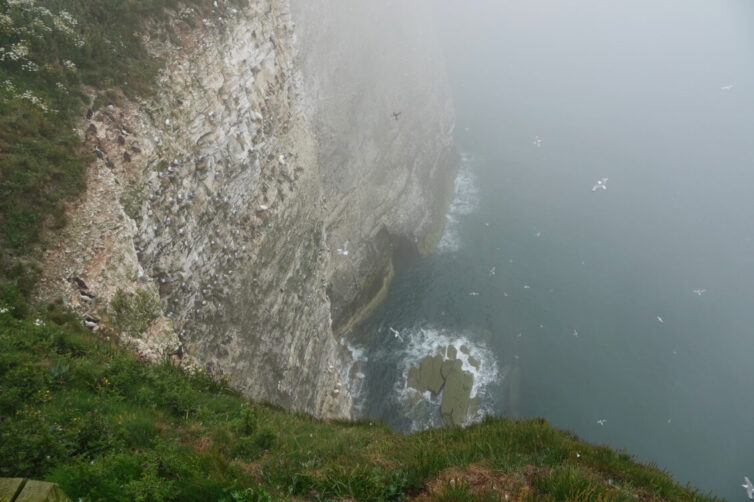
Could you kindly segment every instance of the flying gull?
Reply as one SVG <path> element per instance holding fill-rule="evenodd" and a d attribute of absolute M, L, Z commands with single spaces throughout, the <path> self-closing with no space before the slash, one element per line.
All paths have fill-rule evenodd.
<path fill-rule="evenodd" d="M 389 327 L 389 329 L 394 336 L 396 338 L 402 341 L 404 341 L 403 340 L 398 330 L 393 329 L 395 328 Z"/>
<path fill-rule="evenodd" d="M 701 296 L 708 290 L 704 289 L 696 289 L 694 290 L 691 291 L 699 296 Z"/>
<path fill-rule="evenodd" d="M 605 177 L 600 179 L 594 184 L 592 188 L 592 192 L 596 191 L 600 188 L 604 190 L 608 189 L 607 188 L 606 184 L 609 178 Z"/>
<path fill-rule="evenodd" d="M 660 323 L 664 323 L 664 321 L 662 317 L 660 316 L 655 317 L 657 318 L 657 319 Z"/>
<path fill-rule="evenodd" d="M 602 426 L 604 426 L 606 424 L 607 420 L 605 419 L 598 419 L 596 423 Z"/>
<path fill-rule="evenodd" d="M 734 87 L 734 85 L 733 84 L 729 84 L 727 85 L 722 86 L 719 88 L 723 91 L 729 91 L 733 89 Z"/>
<path fill-rule="evenodd" d="M 750 499 L 754 499 L 754 486 L 750 480 L 746 475 L 744 478 L 745 479 L 745 483 L 741 485 L 746 490 L 748 498 Z"/>
<path fill-rule="evenodd" d="M 535 147 L 540 148 L 542 145 L 542 141 L 540 137 L 539 136 L 535 136 L 535 138 L 532 142 L 532 143 Z"/>

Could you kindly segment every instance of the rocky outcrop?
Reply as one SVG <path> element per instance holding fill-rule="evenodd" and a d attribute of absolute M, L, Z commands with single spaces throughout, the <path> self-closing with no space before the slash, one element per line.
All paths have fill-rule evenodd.
<path fill-rule="evenodd" d="M 441 395 L 440 416 L 443 424 L 447 426 L 453 425 L 458 426 L 464 425 L 475 415 L 478 405 L 478 398 L 472 395 L 474 380 L 473 374 L 463 369 L 463 361 L 457 358 L 458 354 L 454 346 L 441 347 L 436 354 L 427 356 L 409 370 L 406 383 L 408 387 L 422 393 L 429 391 L 433 397 Z M 465 354 L 469 364 L 479 370 L 479 362 L 469 355 L 468 348 L 461 346 L 460 350 Z"/>
<path fill-rule="evenodd" d="M 97 158 L 89 168 L 86 194 L 69 208 L 69 225 L 49 249 L 39 293 L 41 300 L 63 295 L 67 303 L 81 312 L 93 330 L 111 331 L 150 358 L 170 357 L 225 377 L 249 397 L 328 417 L 350 417 L 352 400 L 346 388 L 348 354 L 338 337 L 383 296 L 392 274 L 392 254 L 397 245 L 424 251 L 439 232 L 445 197 L 452 178 L 451 113 L 439 63 L 421 70 L 432 81 L 403 80 L 403 102 L 387 99 L 392 92 L 397 98 L 402 79 L 368 73 L 357 65 L 358 48 L 330 52 L 328 37 L 336 34 L 356 43 L 360 31 L 347 25 L 349 18 L 363 25 L 371 13 L 363 9 L 367 2 L 343 2 L 344 15 L 331 18 L 309 9 L 315 4 L 297 5 L 295 27 L 287 1 L 264 0 L 238 10 L 221 3 L 212 18 L 196 19 L 197 29 L 180 31 L 181 43 L 173 45 L 166 36 L 146 41 L 150 50 L 169 59 L 153 97 L 140 102 L 126 100 L 90 113 L 80 130 Z M 359 92 L 345 104 L 322 99 L 343 87 Z M 425 59 L 420 48 L 402 64 Z M 175 20 L 194 15 L 191 9 L 174 13 Z M 360 52 L 366 57 L 381 47 L 368 45 Z M 403 110 L 397 121 L 390 114 L 397 108 Z M 432 93 L 421 92 L 429 82 Z"/>

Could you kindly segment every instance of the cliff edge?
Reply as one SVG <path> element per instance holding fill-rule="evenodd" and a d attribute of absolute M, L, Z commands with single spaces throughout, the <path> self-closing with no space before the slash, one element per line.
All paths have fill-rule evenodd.
<path fill-rule="evenodd" d="M 46 252 L 37 298 L 48 301 L 62 295 L 94 331 L 112 332 L 150 359 L 170 357 L 184 365 L 203 367 L 252 398 L 325 417 L 350 417 L 352 402 L 347 389 L 349 354 L 340 338 L 384 296 L 392 274 L 392 256 L 397 248 L 427 253 L 440 231 L 453 176 L 452 109 L 441 62 L 428 25 L 426 33 L 391 17 L 394 7 L 342 0 L 335 6 L 321 2 L 265 0 L 233 7 L 223 2 L 204 18 L 188 7 L 169 14 L 173 37 L 143 36 L 148 51 L 168 61 L 150 98 L 123 99 L 89 111 L 78 132 L 96 158 L 87 171 L 87 188 L 81 197 L 67 205 L 68 225 L 58 233 Z M 429 2 L 415 2 L 409 8 L 414 23 Z M 194 28 L 179 27 L 179 21 L 195 16 Z"/>

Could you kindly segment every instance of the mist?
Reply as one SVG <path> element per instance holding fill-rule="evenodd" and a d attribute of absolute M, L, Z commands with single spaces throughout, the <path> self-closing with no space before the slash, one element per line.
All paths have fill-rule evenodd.
<path fill-rule="evenodd" d="M 463 209 L 450 214 L 444 240 L 434 256 L 399 272 L 389 297 L 356 338 L 370 353 L 371 374 L 361 398 L 362 414 L 380 416 L 397 428 L 418 428 L 408 417 L 396 418 L 401 398 L 378 402 L 374 397 L 399 387 L 400 374 L 377 366 L 405 358 L 411 343 L 385 349 L 388 326 L 404 333 L 461 332 L 489 349 L 496 359 L 496 381 L 482 395 L 492 413 L 513 416 L 541 416 L 587 440 L 625 449 L 642 461 L 659 463 L 680 481 L 731 499 L 742 497 L 743 476 L 754 474 L 754 405 L 751 398 L 754 306 L 754 204 L 749 192 L 754 183 L 754 92 L 754 3 L 743 1 L 502 1 L 437 0 L 433 9 L 458 119 L 454 135 L 464 159 L 455 197 Z M 592 186 L 605 177 L 607 189 Z"/>

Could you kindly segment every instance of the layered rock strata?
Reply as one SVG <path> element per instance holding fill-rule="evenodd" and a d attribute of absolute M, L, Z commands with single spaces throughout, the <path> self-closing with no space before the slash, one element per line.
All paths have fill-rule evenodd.
<path fill-rule="evenodd" d="M 86 194 L 69 207 L 69 224 L 48 250 L 39 298 L 49 300 L 59 296 L 85 316 L 87 325 L 104 333 L 109 329 L 150 358 L 172 357 L 224 377 L 249 397 L 326 417 L 350 417 L 352 402 L 346 386 L 348 355 L 334 331 L 344 332 L 384 293 L 392 271 L 392 253 L 399 243 L 424 252 L 437 234 L 452 174 L 449 97 L 443 87 L 425 102 L 415 90 L 413 110 L 392 119 L 393 102 L 388 101 L 380 79 L 353 67 L 336 80 L 332 75 L 361 52 L 351 48 L 343 58 L 328 59 L 326 36 L 339 35 L 345 42 L 358 40 L 358 32 L 345 30 L 347 16 L 334 21 L 306 9 L 297 12 L 296 29 L 287 1 L 263 0 L 238 10 L 221 2 L 212 18 L 195 19 L 196 29 L 180 31 L 181 44 L 148 40 L 149 49 L 169 60 L 151 99 L 104 107 L 89 114 L 80 131 L 98 159 L 89 168 Z M 341 84 L 360 91 L 345 107 L 338 101 L 313 105 L 327 93 L 338 92 Z M 175 13 L 174 22 L 196 14 L 187 10 Z M 439 66 L 425 70 L 443 82 Z M 294 41 L 301 35 L 300 60 Z M 158 299 L 153 313 L 149 298 Z"/>

